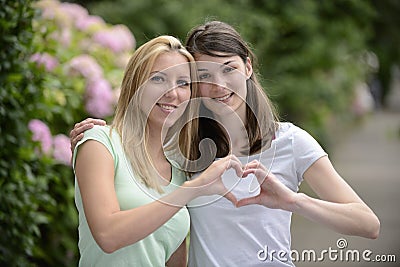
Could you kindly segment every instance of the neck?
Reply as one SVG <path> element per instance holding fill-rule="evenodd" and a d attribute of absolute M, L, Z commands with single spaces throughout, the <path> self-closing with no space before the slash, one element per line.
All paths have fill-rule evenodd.
<path fill-rule="evenodd" d="M 153 161 L 153 162 L 157 162 L 160 160 L 165 160 L 165 158 L 163 150 L 162 140 L 161 129 L 154 129 L 154 127 L 152 127 L 148 126 L 148 132 L 147 149 Z"/>
<path fill-rule="evenodd" d="M 160 184 L 164 186 L 168 185 L 172 178 L 172 173 L 171 166 L 165 156 L 163 148 L 161 128 L 155 128 L 148 125 L 147 128 L 148 132 L 147 149 L 152 160 L 155 168 L 159 174 Z"/>
<path fill-rule="evenodd" d="M 220 115 L 216 115 L 216 119 L 221 123 L 227 132 L 230 141 L 232 146 L 232 154 L 240 156 L 242 150 L 248 146 L 248 138 L 245 126 L 246 122 L 246 104 L 242 104 L 236 111 L 229 114 L 218 116 Z"/>

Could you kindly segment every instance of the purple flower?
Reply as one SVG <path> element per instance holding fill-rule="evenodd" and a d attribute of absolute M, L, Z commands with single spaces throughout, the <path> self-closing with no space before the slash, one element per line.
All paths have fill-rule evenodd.
<path fill-rule="evenodd" d="M 102 69 L 95 59 L 89 55 L 84 54 L 75 57 L 69 62 L 69 66 L 71 70 L 76 71 L 82 75 L 90 81 L 96 80 L 101 78 L 103 75 L 103 71 Z"/>
<path fill-rule="evenodd" d="M 85 107 L 87 112 L 91 115 L 99 118 L 103 118 L 112 115 L 113 113 L 115 98 L 111 85 L 107 80 L 103 79 L 99 79 L 89 83 L 86 89 L 86 102 Z"/>
<path fill-rule="evenodd" d="M 124 51 L 128 51 L 133 49 L 135 45 L 135 40 L 133 35 L 125 25 L 116 25 L 116 26 L 106 29 L 98 31 L 93 37 L 93 40 L 101 45 L 110 49 L 115 53 L 119 53 Z"/>
<path fill-rule="evenodd" d="M 97 16 L 85 16 L 87 17 L 82 17 L 77 20 L 75 24 L 76 28 L 83 31 L 89 29 L 90 27 L 99 26 L 103 27 L 105 24 L 104 20 L 101 17 Z"/>
<path fill-rule="evenodd" d="M 69 47 L 70 43 L 71 45 L 72 34 L 70 28 L 64 28 L 57 34 L 56 35 L 55 40 L 57 40 L 65 47 Z"/>
<path fill-rule="evenodd" d="M 54 19 L 56 10 L 58 6 L 59 3 L 55 1 L 51 0 L 43 0 L 36 2 L 35 5 L 36 6 L 42 10 L 41 16 L 44 18 L 49 19 Z"/>
<path fill-rule="evenodd" d="M 70 149 L 70 140 L 67 136 L 62 134 L 59 134 L 54 137 L 53 142 L 54 149 L 53 154 L 54 159 L 59 162 L 65 165 L 71 165 L 71 161 L 72 153 Z"/>
<path fill-rule="evenodd" d="M 37 64 L 45 67 L 46 71 L 51 72 L 54 68 L 58 66 L 59 64 L 58 60 L 54 57 L 50 55 L 47 53 L 39 54 L 41 53 L 36 53 L 32 55 L 30 59 L 32 62 L 36 62 Z"/>
<path fill-rule="evenodd" d="M 52 147 L 52 138 L 51 133 L 48 126 L 43 122 L 37 119 L 34 119 L 30 121 L 28 125 L 28 129 L 33 133 L 32 139 L 33 141 L 37 141 L 41 143 L 41 151 L 47 154 L 49 153 Z"/>
<path fill-rule="evenodd" d="M 59 5 L 60 12 L 66 14 L 75 21 L 88 16 L 88 10 L 83 7 L 77 4 L 70 3 L 66 3 L 64 2 Z"/>

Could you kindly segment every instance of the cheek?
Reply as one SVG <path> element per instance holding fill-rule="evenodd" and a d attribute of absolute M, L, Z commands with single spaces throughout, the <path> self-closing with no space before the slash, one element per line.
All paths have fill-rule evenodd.
<path fill-rule="evenodd" d="M 141 108 L 144 113 L 149 114 L 155 105 L 162 94 L 161 94 L 160 90 L 156 90 L 159 88 L 149 87 L 151 86 L 147 87 L 143 87 L 142 90 L 141 100 L 140 102 Z"/>
<path fill-rule="evenodd" d="M 206 83 L 199 83 L 198 89 L 199 87 L 199 93 L 201 97 L 209 97 L 208 91 L 209 92 L 210 90 L 209 89 L 210 85 Z"/>
<path fill-rule="evenodd" d="M 187 101 L 190 99 L 191 95 L 191 90 L 189 89 L 182 89 L 179 93 L 179 97 L 182 102 Z"/>

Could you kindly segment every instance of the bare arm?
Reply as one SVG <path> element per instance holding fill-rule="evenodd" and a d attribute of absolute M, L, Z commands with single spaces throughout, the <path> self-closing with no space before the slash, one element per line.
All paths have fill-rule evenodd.
<path fill-rule="evenodd" d="M 88 224 L 94 238 L 99 245 L 105 252 L 110 253 L 118 249 L 136 242 L 144 238 L 153 232 L 167 221 L 191 200 L 201 195 L 216 194 L 222 194 L 226 192 L 220 177 L 225 170 L 232 167 L 241 175 L 241 170 L 239 160 L 235 159 L 226 158 L 214 163 L 201 175 L 196 179 L 192 181 L 188 181 L 171 193 L 156 201 L 143 206 L 128 210 L 120 210 L 114 186 L 114 163 L 111 155 L 105 147 L 99 142 L 93 140 L 89 140 L 81 145 L 77 154 L 75 170 L 78 183 Z M 233 196 L 228 194 L 224 196 L 232 201 L 236 201 Z"/>
<path fill-rule="evenodd" d="M 329 159 L 326 156 L 319 159 L 307 169 L 303 176 L 305 180 L 321 199 L 316 199 L 301 193 L 293 192 L 284 185 L 272 174 L 267 172 L 265 168 L 259 163 L 250 163 L 245 174 L 254 173 L 259 181 L 261 186 L 261 192 L 258 196 L 238 201 L 238 206 L 253 204 L 260 204 L 270 208 L 278 208 L 290 211 L 301 215 L 313 221 L 326 225 L 336 231 L 344 234 L 361 236 L 368 238 L 377 238 L 379 234 L 380 223 L 377 217 L 372 211 L 359 197 L 354 191 L 341 177 L 334 169 Z"/>
<path fill-rule="evenodd" d="M 187 265 L 187 254 L 186 239 L 185 239 L 175 252 L 174 252 L 166 263 L 166 266 L 169 267 L 186 267 Z"/>
<path fill-rule="evenodd" d="M 335 170 L 328 157 L 325 156 L 316 161 L 304 174 L 304 179 L 317 194 L 321 199 L 312 198 L 304 194 L 298 194 L 295 202 L 293 206 L 293 211 L 306 217 L 314 221 L 319 222 L 328 226 L 336 231 L 344 234 L 361 236 L 375 239 L 379 236 L 380 223 L 378 218 L 373 212 Z"/>

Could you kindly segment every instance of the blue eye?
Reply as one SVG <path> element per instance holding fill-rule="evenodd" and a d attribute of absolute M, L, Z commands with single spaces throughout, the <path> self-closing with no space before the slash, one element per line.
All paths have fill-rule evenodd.
<path fill-rule="evenodd" d="M 161 83 L 165 81 L 164 77 L 160 76 L 156 76 L 158 75 L 151 77 L 150 80 L 156 83 Z"/>
<path fill-rule="evenodd" d="M 234 70 L 234 68 L 232 67 L 227 66 L 227 67 L 223 69 L 223 73 L 228 73 Z"/>
<path fill-rule="evenodd" d="M 182 87 L 186 87 L 190 85 L 190 82 L 185 80 L 178 80 L 177 82 L 178 86 Z"/>
<path fill-rule="evenodd" d="M 211 77 L 212 76 L 208 73 L 202 73 L 204 74 L 200 74 L 199 77 L 200 80 L 203 80 Z"/>

